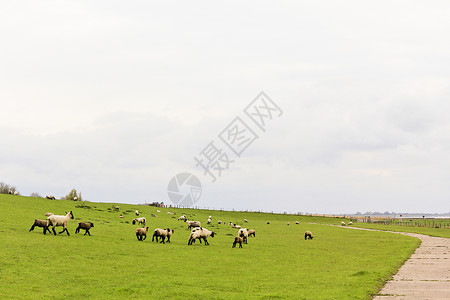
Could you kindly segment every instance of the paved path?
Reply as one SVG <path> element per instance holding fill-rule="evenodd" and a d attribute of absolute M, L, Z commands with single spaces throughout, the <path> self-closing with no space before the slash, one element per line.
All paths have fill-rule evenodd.
<path fill-rule="evenodd" d="M 392 232 L 418 238 L 422 241 L 421 245 L 417 248 L 415 252 L 404 264 L 392 278 L 373 299 L 378 300 L 407 299 L 450 299 L 450 238 L 433 237 L 425 235 L 412 233 Z M 347 227 L 337 226 L 344 228 L 375 231 L 377 230 L 353 227 Z"/>

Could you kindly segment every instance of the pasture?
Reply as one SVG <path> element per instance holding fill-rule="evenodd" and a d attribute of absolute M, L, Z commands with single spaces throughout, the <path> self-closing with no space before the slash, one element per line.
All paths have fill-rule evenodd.
<path fill-rule="evenodd" d="M 0 195 L 0 298 L 15 299 L 53 299 L 60 298 L 79 299 L 83 298 L 106 299 L 132 298 L 141 299 L 157 298 L 180 299 L 370 299 L 414 251 L 419 244 L 419 239 L 383 232 L 371 232 L 312 224 L 308 222 L 339 224 L 342 219 L 259 213 L 160 208 L 136 205 L 65 201 L 7 195 Z M 73 211 L 74 219 L 69 221 L 68 230 L 70 234 L 44 235 L 41 227 L 28 232 L 35 218 L 45 219 L 45 212 L 63 214 L 67 211 Z M 217 233 L 214 238 L 209 238 L 210 246 L 197 243 L 187 246 L 189 231 L 185 223 L 176 219 L 184 213 L 189 219 L 201 221 L 203 226 Z M 233 222 L 256 231 L 256 237 L 249 237 L 249 242 L 240 249 L 231 247 L 237 230 L 230 227 L 227 222 Z M 136 209 L 145 217 L 150 231 L 146 240 L 139 243 L 135 235 L 135 229 L 140 226 L 131 224 Z M 175 229 L 170 245 L 151 242 L 153 229 L 158 227 Z M 90 221 L 96 225 L 90 230 L 91 236 L 74 233 L 79 221 Z M 305 241 L 303 233 L 307 230 L 313 231 L 314 239 Z M 212 215 L 212 224 L 206 225 L 208 215 Z M 119 210 L 112 209 L 112 205 L 119 205 Z M 216 224 L 221 219 L 225 224 Z M 62 227 L 56 227 L 58 233 Z"/>

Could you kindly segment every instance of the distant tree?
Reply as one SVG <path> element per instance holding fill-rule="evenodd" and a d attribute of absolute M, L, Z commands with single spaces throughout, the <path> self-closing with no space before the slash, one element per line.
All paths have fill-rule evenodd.
<path fill-rule="evenodd" d="M 31 197 L 35 197 L 42 198 L 37 192 L 33 192 L 30 196 Z"/>
<path fill-rule="evenodd" d="M 69 200 L 78 201 L 82 201 L 81 193 L 77 193 L 76 189 L 72 189 L 65 197 L 61 197 L 61 199 Z"/>
<path fill-rule="evenodd" d="M 0 182 L 0 194 L 14 194 L 17 190 L 15 186 L 13 186 L 3 183 L 5 182 Z"/>

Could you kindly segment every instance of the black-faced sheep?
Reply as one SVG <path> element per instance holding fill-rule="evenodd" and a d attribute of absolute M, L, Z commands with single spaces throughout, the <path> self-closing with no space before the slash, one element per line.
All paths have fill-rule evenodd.
<path fill-rule="evenodd" d="M 79 224 L 75 231 L 75 234 L 79 233 L 80 229 L 84 229 L 85 230 L 85 234 L 84 235 L 88 234 L 90 236 L 89 228 L 90 229 L 95 226 L 94 225 L 92 222 L 79 222 Z"/>
<path fill-rule="evenodd" d="M 239 243 L 239 248 L 243 248 L 242 245 L 243 241 L 244 243 L 244 238 L 241 236 L 235 236 L 235 237 L 232 248 L 235 248 L 237 243 Z"/>
<path fill-rule="evenodd" d="M 70 237 L 70 235 L 67 229 L 67 226 L 70 219 L 74 219 L 74 217 L 72 211 L 69 211 L 65 216 L 59 215 L 52 215 L 47 218 L 47 219 L 49 222 L 49 226 L 52 226 L 52 230 L 55 236 L 56 234 L 55 227 L 59 226 L 63 226 L 64 228 L 60 233 L 59 231 L 60 234 L 64 232 L 65 231 Z"/>
<path fill-rule="evenodd" d="M 174 230 L 169 228 L 164 229 L 156 228 L 154 231 L 154 233 L 152 239 L 152 243 L 156 237 L 156 242 L 158 242 L 158 238 L 162 239 L 161 240 L 160 243 L 165 243 L 166 236 L 167 238 L 167 242 L 171 243 L 170 242 L 170 238 L 174 232 Z"/>
<path fill-rule="evenodd" d="M 222 221 L 220 220 L 218 220 L 218 224 L 222 224 Z"/>
<path fill-rule="evenodd" d="M 184 222 L 186 222 L 188 226 L 188 230 L 189 229 L 196 227 L 201 227 L 201 222 L 197 221 L 192 221 L 187 220 Z"/>
<path fill-rule="evenodd" d="M 145 228 L 137 228 L 136 231 L 136 236 L 138 240 L 138 241 L 142 241 L 146 239 L 147 235 L 148 227 L 143 227 Z"/>
<path fill-rule="evenodd" d="M 298 225 L 299 223 L 299 221 L 297 221 L 294 223 Z"/>
<path fill-rule="evenodd" d="M 55 200 L 55 197 L 52 195 L 47 195 L 46 198 L 49 199 Z"/>
<path fill-rule="evenodd" d="M 343 220 L 341 223 L 342 226 L 346 226 L 345 222 Z"/>
<path fill-rule="evenodd" d="M 135 210 L 135 215 L 138 216 L 139 216 L 139 211 L 137 210 Z"/>
<path fill-rule="evenodd" d="M 243 229 L 239 229 L 238 234 L 238 236 L 243 238 L 243 242 L 246 244 L 247 244 L 248 236 L 248 230 L 245 228 L 241 228 Z"/>
<path fill-rule="evenodd" d="M 269 220 L 267 223 L 268 224 L 270 224 Z"/>
<path fill-rule="evenodd" d="M 252 230 L 248 230 L 248 236 L 252 236 L 252 234 L 254 238 L 255 236 L 255 230 L 251 229 Z"/>
<path fill-rule="evenodd" d="M 184 216 L 180 216 L 178 219 L 178 220 L 182 220 L 185 221 L 186 219 L 186 215 L 182 215 Z"/>
<path fill-rule="evenodd" d="M 347 223 L 349 224 L 347 225 L 353 225 L 353 222 L 351 221 Z"/>
<path fill-rule="evenodd" d="M 141 224 L 145 226 L 146 222 L 146 218 L 144 217 L 139 217 L 141 218 L 136 218 L 132 220 L 132 224 L 135 225 L 137 223 Z"/>
<path fill-rule="evenodd" d="M 311 232 L 310 231 L 306 231 L 305 234 L 305 240 L 309 239 L 313 239 L 313 236 Z"/>
<path fill-rule="evenodd" d="M 210 219 L 212 218 L 208 218 L 207 223 L 208 224 L 210 224 L 212 220 Z"/>
<path fill-rule="evenodd" d="M 205 243 L 205 245 L 209 245 L 209 243 L 207 240 L 208 237 L 214 237 L 215 233 L 212 231 L 208 230 L 205 228 L 199 228 L 201 229 L 191 232 L 191 233 L 189 237 L 188 245 L 192 245 L 192 244 L 195 240 L 196 239 L 203 239 Z"/>
<path fill-rule="evenodd" d="M 29 232 L 33 231 L 35 226 L 39 227 L 43 227 L 43 232 L 45 236 L 46 232 L 46 231 L 50 231 L 48 232 L 51 233 L 50 229 L 48 228 L 50 224 L 48 220 L 45 220 L 35 219 L 34 223 L 30 229 Z"/>
<path fill-rule="evenodd" d="M 248 220 L 246 219 L 244 219 L 244 222 L 248 222 Z"/>

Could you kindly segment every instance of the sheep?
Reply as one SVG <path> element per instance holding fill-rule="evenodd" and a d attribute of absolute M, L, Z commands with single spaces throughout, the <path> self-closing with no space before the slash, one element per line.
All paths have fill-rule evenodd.
<path fill-rule="evenodd" d="M 310 231 L 306 231 L 305 234 L 305 239 L 306 241 L 309 237 L 309 239 L 313 239 L 313 236 L 311 232 Z"/>
<path fill-rule="evenodd" d="M 208 237 L 214 237 L 215 233 L 212 231 L 208 230 L 205 228 L 199 228 L 201 229 L 191 232 L 191 233 L 189 237 L 188 245 L 192 245 L 192 244 L 195 240 L 196 239 L 203 239 L 205 243 L 205 245 L 209 245 L 209 243 L 207 240 Z"/>
<path fill-rule="evenodd" d="M 177 219 L 180 220 L 186 220 L 186 215 L 182 215 L 184 216 L 181 216 Z"/>
<path fill-rule="evenodd" d="M 208 218 L 207 223 L 208 224 L 210 224 L 212 220 L 210 219 L 212 218 Z"/>
<path fill-rule="evenodd" d="M 243 238 L 243 242 L 246 244 L 247 244 L 248 234 L 248 230 L 245 228 L 241 228 L 243 229 L 239 229 L 238 234 L 238 236 Z"/>
<path fill-rule="evenodd" d="M 342 226 L 346 226 L 345 222 L 343 220 L 341 223 Z"/>
<path fill-rule="evenodd" d="M 348 224 L 349 226 L 353 224 L 351 220 L 349 223 L 348 221 Z"/>
<path fill-rule="evenodd" d="M 78 234 L 81 228 L 82 229 L 86 230 L 84 235 L 88 234 L 90 236 L 89 228 L 90 229 L 95 226 L 94 225 L 92 222 L 79 222 L 79 224 L 75 231 L 75 234 Z"/>
<path fill-rule="evenodd" d="M 233 226 L 235 225 L 231 222 L 229 222 L 229 225 Z"/>
<path fill-rule="evenodd" d="M 299 223 L 299 221 L 297 221 L 294 223 L 298 225 Z"/>
<path fill-rule="evenodd" d="M 158 242 L 158 238 L 162 238 L 161 239 L 160 243 L 165 243 L 165 239 L 167 236 L 167 242 L 171 243 L 170 242 L 170 238 L 174 231 L 173 229 L 168 228 L 164 229 L 156 228 L 154 231 L 154 233 L 152 239 L 152 243 L 154 240 L 156 236 L 156 242 Z"/>
<path fill-rule="evenodd" d="M 162 211 L 158 210 L 156 211 L 159 213 Z"/>
<path fill-rule="evenodd" d="M 218 220 L 217 224 L 222 224 L 222 221 L 220 220 Z"/>
<path fill-rule="evenodd" d="M 142 241 L 146 239 L 147 235 L 147 232 L 149 227 L 145 227 L 143 228 L 137 228 L 136 231 L 136 236 L 138 240 L 138 241 Z"/>
<path fill-rule="evenodd" d="M 269 220 L 267 223 L 268 224 L 270 224 Z"/>
<path fill-rule="evenodd" d="M 137 210 L 135 210 L 135 215 L 138 216 L 139 216 L 139 211 Z"/>
<path fill-rule="evenodd" d="M 236 236 L 234 240 L 232 248 L 235 248 L 237 243 L 239 243 L 239 248 L 243 248 L 242 245 L 242 244 L 244 240 L 244 238 L 240 236 Z"/>
<path fill-rule="evenodd" d="M 53 226 L 52 227 L 53 234 L 56 235 L 55 227 L 59 226 L 63 226 L 64 228 L 60 233 L 59 231 L 60 234 L 66 231 L 67 235 L 71 236 L 70 235 L 67 229 L 67 226 L 70 219 L 74 219 L 74 217 L 72 211 L 71 211 L 64 216 L 60 215 L 52 215 L 47 218 L 48 221 L 49 219 L 49 225 Z"/>
<path fill-rule="evenodd" d="M 145 226 L 146 222 L 146 218 L 144 217 L 139 217 L 141 218 L 136 218 L 132 220 L 132 224 L 135 225 L 137 223 L 141 224 Z"/>
<path fill-rule="evenodd" d="M 46 198 L 49 199 L 55 200 L 56 198 L 52 195 L 47 195 Z"/>
<path fill-rule="evenodd" d="M 290 224 L 290 222 L 287 222 L 288 227 Z"/>
<path fill-rule="evenodd" d="M 249 221 L 247 219 L 243 219 L 245 220 L 243 221 L 247 223 Z"/>
<path fill-rule="evenodd" d="M 240 229 L 242 227 L 239 225 L 233 225 L 232 228 Z"/>
<path fill-rule="evenodd" d="M 191 221 L 187 220 L 186 222 L 188 226 L 188 229 L 190 229 L 194 227 L 201 227 L 201 222 L 197 221 Z"/>
<path fill-rule="evenodd" d="M 35 226 L 42 227 L 43 227 L 43 232 L 45 236 L 46 232 L 48 230 L 51 235 L 51 232 L 49 228 L 48 228 L 50 224 L 48 220 L 35 219 L 34 223 L 30 229 L 29 232 L 33 231 Z"/>
<path fill-rule="evenodd" d="M 19 195 L 19 193 L 20 192 L 16 191 L 15 190 L 14 195 Z"/>
<path fill-rule="evenodd" d="M 251 229 L 249 230 L 248 231 L 248 236 L 249 236 L 253 235 L 255 238 L 255 230 Z"/>
<path fill-rule="evenodd" d="M 153 217 L 158 217 L 156 215 L 152 214 L 150 215 Z"/>
<path fill-rule="evenodd" d="M 48 216 L 55 215 L 53 213 L 49 212 L 48 212 L 44 215 L 48 217 Z"/>
<path fill-rule="evenodd" d="M 119 218 L 123 218 L 123 215 L 121 214 L 120 213 Z"/>

